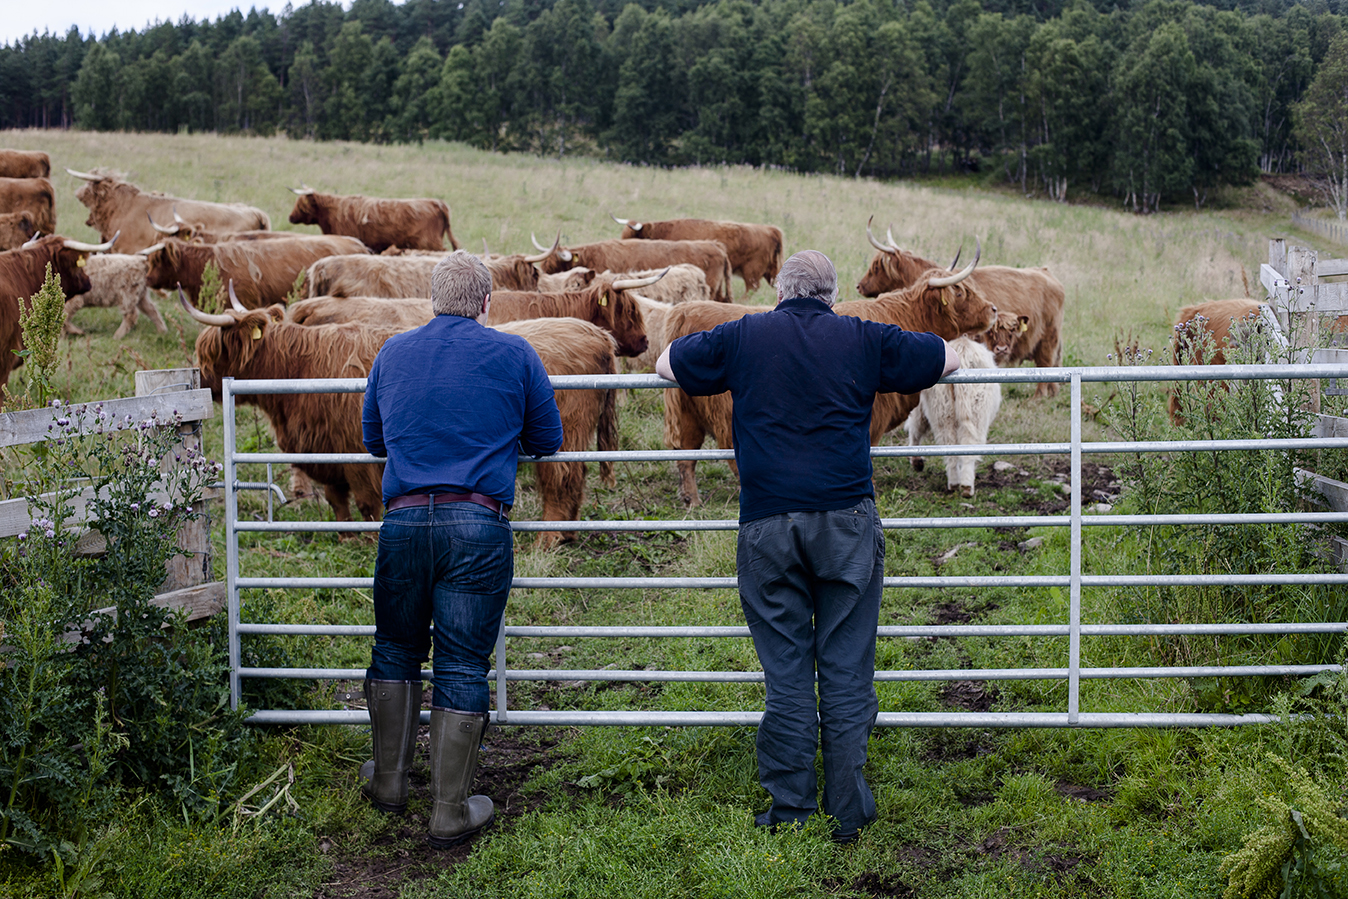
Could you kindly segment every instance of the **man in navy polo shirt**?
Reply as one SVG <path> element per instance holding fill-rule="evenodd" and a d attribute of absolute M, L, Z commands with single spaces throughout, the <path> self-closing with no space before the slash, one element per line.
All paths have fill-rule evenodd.
<path fill-rule="evenodd" d="M 365 687 L 373 734 L 374 759 L 362 766 L 363 791 L 383 812 L 402 813 L 407 805 L 408 781 L 420 712 L 421 667 L 431 646 L 430 625 L 434 623 L 433 684 L 430 741 L 433 806 L 428 839 L 438 849 L 457 844 L 489 824 L 495 813 L 489 797 L 468 795 L 489 713 L 488 659 L 496 638 L 513 577 L 513 537 L 507 513 L 513 503 L 518 454 L 549 455 L 561 448 L 562 428 L 553 390 L 540 358 L 524 339 L 485 327 L 491 296 L 491 274 L 477 256 L 458 250 L 437 264 L 431 278 L 433 320 L 424 326 L 388 339 L 377 356 L 368 377 L 363 410 L 363 440 L 370 453 L 387 457 L 382 490 L 387 512 L 380 531 L 373 594 L 377 630 Z"/>
<path fill-rule="evenodd" d="M 674 341 L 657 361 L 656 371 L 692 395 L 733 394 L 733 446 L 741 478 L 737 568 L 741 602 L 766 679 L 766 706 L 756 739 L 760 782 L 772 796 L 772 807 L 755 817 L 755 825 L 775 828 L 803 822 L 818 808 L 815 756 L 822 735 L 824 811 L 835 819 L 834 841 L 851 843 L 876 816 L 875 802 L 863 774 L 868 739 L 878 712 L 873 676 L 885 547 L 873 493 L 869 435 L 872 406 L 877 392 L 917 393 L 959 367 L 959 360 L 940 337 L 832 312 L 838 289 L 835 268 L 824 254 L 808 249 L 789 258 L 777 275 L 778 304 L 772 312 L 750 315 Z"/>

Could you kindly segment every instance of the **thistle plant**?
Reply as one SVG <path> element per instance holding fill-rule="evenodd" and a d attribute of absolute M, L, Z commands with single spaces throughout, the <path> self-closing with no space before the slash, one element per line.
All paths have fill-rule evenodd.
<path fill-rule="evenodd" d="M 24 850 L 39 858 L 81 859 L 90 837 L 113 820 L 119 794 L 128 786 L 162 795 L 187 817 L 214 815 L 227 796 L 249 742 L 242 715 L 228 708 L 227 669 L 222 650 L 206 630 L 190 630 L 171 613 L 152 604 L 182 524 L 200 515 L 202 489 L 220 469 L 195 446 L 181 445 L 181 416 L 115 419 L 101 404 L 69 406 L 53 401 L 48 436 L 31 467 L 31 526 L 0 548 L 0 633 L 7 648 L 0 670 L 0 845 Z M 82 525 L 74 524 L 74 512 L 82 503 L 88 527 L 101 533 L 107 548 L 99 558 L 82 557 L 75 552 Z"/>

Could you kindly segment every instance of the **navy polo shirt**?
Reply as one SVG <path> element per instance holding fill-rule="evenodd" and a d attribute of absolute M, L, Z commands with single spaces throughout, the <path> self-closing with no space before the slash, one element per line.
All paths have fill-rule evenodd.
<path fill-rule="evenodd" d="M 455 315 L 437 315 L 427 325 L 392 337 L 381 347 L 368 376 L 362 418 L 364 444 L 370 453 L 388 457 L 381 486 L 384 502 L 406 494 L 477 492 L 512 506 L 519 452 L 536 456 L 554 454 L 562 444 L 562 428 L 553 390 L 539 356 L 525 339 L 485 327 L 473 319 Z"/>
<path fill-rule="evenodd" d="M 931 386 L 944 374 L 945 342 L 934 334 L 903 331 L 900 327 L 835 313 L 826 303 L 810 297 L 783 300 L 773 311 L 751 315 L 675 340 L 670 347 L 670 363 L 680 387 L 692 395 L 713 395 L 729 390 L 733 399 L 733 442 L 740 480 L 740 522 L 792 511 L 827 511 L 846 508 L 873 495 L 869 428 L 875 395 L 880 392 L 916 393 Z"/>

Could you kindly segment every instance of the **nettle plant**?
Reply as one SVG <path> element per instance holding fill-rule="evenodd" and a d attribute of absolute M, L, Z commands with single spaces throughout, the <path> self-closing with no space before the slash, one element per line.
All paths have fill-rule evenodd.
<path fill-rule="evenodd" d="M 221 468 L 182 440 L 179 417 L 115 420 L 98 404 L 69 407 L 55 401 L 47 441 L 32 446 L 26 480 L 32 527 L 0 545 L 0 846 L 27 851 L 46 858 L 76 855 L 111 822 L 123 791 L 140 791 L 181 807 L 182 817 L 209 819 L 219 814 L 247 745 L 243 713 L 229 710 L 225 656 L 217 632 L 189 629 L 177 615 L 152 604 L 182 525 L 200 514 L 202 491 Z M 102 534 L 107 549 L 93 557 L 76 551 L 86 528 Z M 84 524 L 74 523 L 78 505 L 84 505 Z"/>

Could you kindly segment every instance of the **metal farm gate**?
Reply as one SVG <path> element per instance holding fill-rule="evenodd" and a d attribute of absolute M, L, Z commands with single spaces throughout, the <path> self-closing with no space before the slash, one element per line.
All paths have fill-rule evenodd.
<path fill-rule="evenodd" d="M 1139 624 L 1081 621 L 1081 592 L 1084 587 L 1183 585 L 1348 585 L 1348 574 L 1164 575 L 1082 574 L 1082 541 L 1084 529 L 1116 526 L 1227 525 L 1348 522 L 1348 512 L 1333 509 L 1257 515 L 1168 514 L 1148 515 L 1083 514 L 1082 453 L 1104 454 L 1348 448 L 1348 435 L 1273 440 L 1082 442 L 1083 384 L 1100 382 L 1348 378 L 1348 363 L 1286 365 L 1114 367 L 959 371 L 945 379 L 953 383 L 1049 381 L 1070 384 L 1071 413 L 1069 442 L 967 446 L 875 447 L 871 452 L 878 461 L 918 455 L 1058 455 L 1070 457 L 1070 509 L 1066 515 L 881 519 L 884 529 L 1041 527 L 1070 528 L 1069 570 L 1045 576 L 885 577 L 885 588 L 1059 587 L 1069 590 L 1068 619 L 1053 624 L 880 626 L 879 637 L 1068 638 L 1068 667 L 1040 668 L 876 671 L 876 681 L 926 681 L 1044 679 L 1067 681 L 1066 708 L 1057 712 L 881 712 L 878 726 L 967 727 L 1168 727 L 1265 723 L 1272 719 L 1264 714 L 1175 714 L 1146 711 L 1094 713 L 1079 708 L 1080 680 L 1096 678 L 1170 678 L 1272 675 L 1306 676 L 1339 669 L 1337 665 L 1264 665 L 1208 667 L 1080 667 L 1081 639 L 1101 636 L 1343 634 L 1348 622 Z M 234 397 L 245 394 L 363 393 L 364 379 L 240 381 L 225 379 L 223 386 L 225 518 L 231 700 L 237 706 L 242 678 L 362 679 L 364 669 L 245 668 L 241 664 L 241 641 L 255 634 L 373 637 L 374 626 L 259 623 L 240 622 L 240 594 L 258 589 L 372 588 L 372 577 L 254 577 L 244 572 L 237 537 L 248 532 L 299 533 L 378 530 L 379 523 L 238 520 L 239 465 L 299 462 L 372 463 L 383 460 L 364 454 L 298 454 L 237 452 Z M 511 709 L 506 705 L 508 681 L 762 682 L 762 671 L 702 671 L 531 669 L 510 667 L 510 638 L 699 638 L 748 638 L 747 626 L 511 626 L 508 606 L 490 677 L 496 684 L 495 722 L 522 725 L 617 725 L 626 726 L 757 725 L 760 711 L 580 711 Z M 634 578 L 516 577 L 515 588 L 735 589 L 735 577 Z M 639 531 L 736 530 L 736 520 L 628 520 L 563 522 L 513 521 L 514 530 Z M 729 450 L 562 453 L 547 459 L 621 462 L 730 459 Z M 252 716 L 255 723 L 365 724 L 369 718 L 363 710 L 262 710 Z M 630 388 L 657 389 L 671 385 L 656 375 L 554 376 L 556 389 Z"/>

